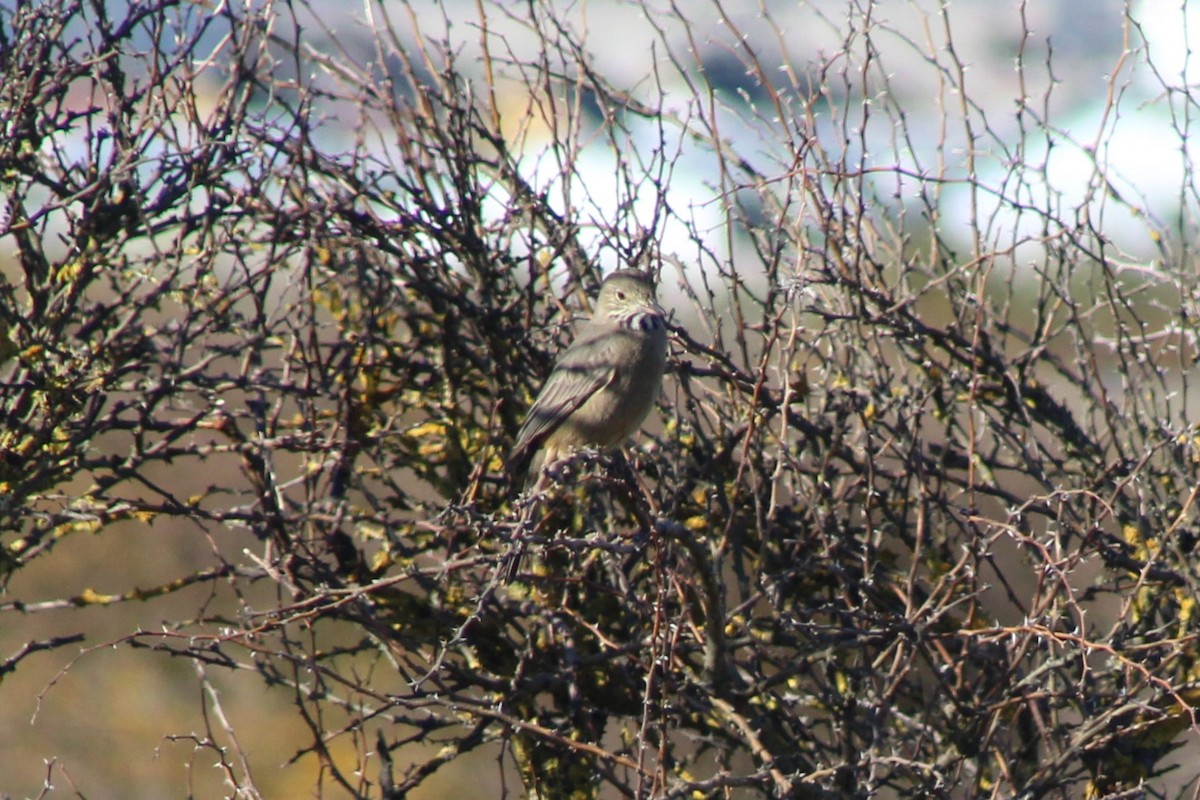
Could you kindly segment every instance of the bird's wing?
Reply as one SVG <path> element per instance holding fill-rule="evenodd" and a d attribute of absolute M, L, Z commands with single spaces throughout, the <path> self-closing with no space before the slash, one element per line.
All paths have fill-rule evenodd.
<path fill-rule="evenodd" d="M 564 351 L 531 408 L 519 433 L 509 463 L 513 468 L 522 468 L 544 440 L 568 417 L 593 395 L 616 378 L 617 372 L 614 363 L 615 337 L 608 337 L 608 343 L 602 338 L 585 337 L 577 341 Z"/>

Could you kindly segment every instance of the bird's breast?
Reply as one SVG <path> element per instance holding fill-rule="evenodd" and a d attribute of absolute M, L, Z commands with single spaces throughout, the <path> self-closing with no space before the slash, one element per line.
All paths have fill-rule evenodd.
<path fill-rule="evenodd" d="M 636 432 L 654 405 L 660 391 L 667 350 L 667 339 L 665 326 L 645 333 L 638 331 L 627 331 L 624 353 L 610 383 L 595 393 L 574 415 L 573 422 L 579 426 L 579 438 L 603 446 L 617 445 Z"/>

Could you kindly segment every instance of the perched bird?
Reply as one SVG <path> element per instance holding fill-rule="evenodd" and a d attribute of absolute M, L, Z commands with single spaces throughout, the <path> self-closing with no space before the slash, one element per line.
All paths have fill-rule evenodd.
<path fill-rule="evenodd" d="M 518 475 L 536 460 L 529 482 L 539 481 L 544 469 L 577 449 L 590 446 L 604 448 L 618 445 L 639 429 L 659 394 L 667 351 L 666 314 L 656 301 L 655 288 L 649 275 L 631 268 L 612 272 L 602 284 L 593 317 L 578 331 L 576 339 L 562 352 L 520 430 L 508 464 L 510 474 Z"/>

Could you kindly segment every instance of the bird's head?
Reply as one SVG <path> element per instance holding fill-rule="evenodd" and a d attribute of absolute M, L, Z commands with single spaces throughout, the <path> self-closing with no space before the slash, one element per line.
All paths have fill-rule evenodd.
<path fill-rule="evenodd" d="M 607 319 L 637 330 L 647 332 L 665 327 L 667 314 L 657 302 L 654 284 L 648 274 L 634 269 L 623 269 L 610 274 L 603 282 L 595 310 L 594 319 Z"/>

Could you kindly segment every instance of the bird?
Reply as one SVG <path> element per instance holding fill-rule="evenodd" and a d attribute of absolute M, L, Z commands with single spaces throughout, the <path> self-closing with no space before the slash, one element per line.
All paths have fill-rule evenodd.
<path fill-rule="evenodd" d="M 619 445 L 638 430 L 659 396 L 668 351 L 667 314 L 657 302 L 654 283 L 648 273 L 635 269 L 620 269 L 607 276 L 601 286 L 592 318 L 580 328 L 573 342 L 562 351 L 552 371 L 527 414 L 507 463 L 509 474 L 517 476 L 529 468 L 529 485 L 539 486 L 548 467 L 584 447 L 607 448 Z"/>

